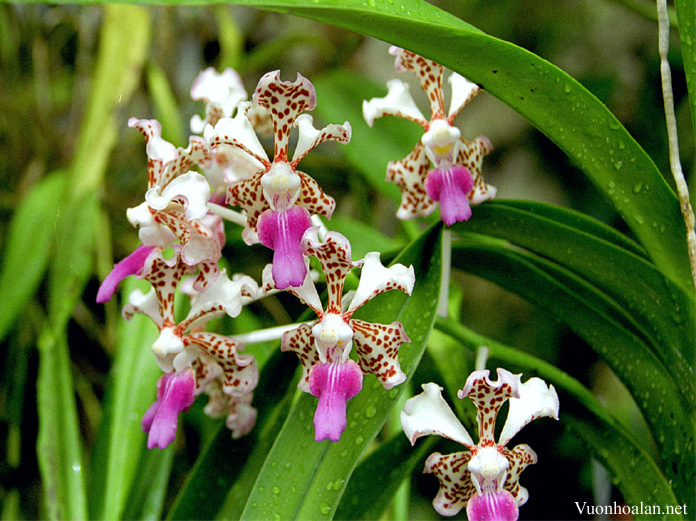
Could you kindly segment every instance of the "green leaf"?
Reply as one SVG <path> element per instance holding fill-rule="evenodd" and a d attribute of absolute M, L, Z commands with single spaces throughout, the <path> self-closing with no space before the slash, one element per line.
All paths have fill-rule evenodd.
<path fill-rule="evenodd" d="M 413 448 L 403 432 L 399 432 L 363 460 L 355 470 L 348 484 L 335 514 L 335 519 L 364 520 L 380 519 L 384 511 L 404 480 L 409 476 L 430 451 L 438 440 L 434 435 Z"/>
<path fill-rule="evenodd" d="M 110 377 L 109 394 L 106 399 L 105 413 L 98 443 L 92 467 L 90 498 L 93 518 L 107 520 L 121 518 L 131 499 L 130 492 L 141 461 L 141 451 L 145 444 L 146 436 L 139 423 L 145 412 L 156 397 L 156 383 L 161 374 L 152 354 L 150 347 L 157 337 L 157 328 L 147 316 L 137 314 L 129 321 L 120 322 L 116 356 Z M 131 277 L 124 282 L 123 294 L 128 295 L 138 286 L 143 287 L 142 283 Z"/>
<path fill-rule="evenodd" d="M 151 450 L 147 449 L 145 444 L 142 444 L 140 462 L 138 473 L 133 480 L 131 489 L 122 519 L 136 519 L 142 521 L 150 520 L 155 521 L 162 519 L 161 515 L 168 489 L 172 465 L 176 448 L 174 443 L 163 450 L 155 449 Z"/>
<path fill-rule="evenodd" d="M 684 453 L 694 455 L 694 416 L 691 408 L 675 382 L 669 369 L 663 365 L 650 348 L 619 320 L 624 311 L 599 290 L 558 265 L 529 253 L 522 252 L 499 241 L 470 234 L 456 243 L 453 249 L 453 265 L 459 268 L 492 281 L 550 312 L 585 339 L 607 363 L 632 394 L 651 429 L 662 458 L 662 467 L 668 479 L 673 480 L 675 492 L 682 502 L 692 504 L 696 475 L 692 464 L 685 462 Z"/>
<path fill-rule="evenodd" d="M 146 68 L 146 73 L 148 90 L 154 103 L 155 118 L 161 123 L 162 129 L 162 138 L 178 146 L 187 146 L 187 140 L 185 130 L 181 121 L 181 115 L 178 107 L 177 102 L 168 79 L 163 69 L 153 62 L 149 62 Z"/>
<path fill-rule="evenodd" d="M 57 173 L 40 180 L 19 204 L 10 223 L 4 250 L 2 269 L 0 273 L 0 293 L 3 304 L 0 308 L 0 339 L 4 338 L 38 287 L 50 258 L 52 241 L 58 208 L 46 202 L 54 199 L 56 193 L 61 194 L 67 180 L 63 173 Z"/>
<path fill-rule="evenodd" d="M 334 512 L 357 461 L 380 429 L 393 405 L 406 386 L 402 385 L 386 392 L 376 378 L 368 375 L 364 378 L 362 391 L 349 402 L 347 410 L 348 427 L 343 433 L 339 442 L 315 442 L 312 421 L 317 402 L 316 398 L 304 393 L 297 399 L 266 460 L 247 502 L 241 519 L 319 519 Z M 365 305 L 356 314 L 372 322 L 385 323 L 400 320 L 412 342 L 402 345 L 399 355 L 401 367 L 408 376 L 412 375 L 422 355 L 434 318 L 440 283 L 440 235 L 438 226 L 428 231 L 406 249 L 395 261 L 408 265 L 413 264 L 416 275 L 416 284 L 411 298 L 399 292 L 388 292 Z"/>
<path fill-rule="evenodd" d="M 37 456 L 42 478 L 44 497 L 48 518 L 52 520 L 88 520 L 84 476 L 84 467 L 71 370 L 67 340 L 63 334 L 54 332 L 48 325 L 39 337 L 38 343 L 40 358 L 37 391 L 39 426 L 37 445 Z"/>
<path fill-rule="evenodd" d="M 636 254 L 630 242 L 612 229 L 579 213 L 545 204 L 521 201 L 499 201 L 482 205 L 477 208 L 469 222 L 455 226 L 454 230 L 481 233 L 501 238 L 560 264 L 600 289 L 624 309 L 629 311 L 634 329 L 649 344 L 665 366 L 671 368 L 679 387 L 691 405 L 696 407 L 696 379 L 693 368 L 696 321 L 693 298 L 665 276 L 647 260 Z"/>
<path fill-rule="evenodd" d="M 560 395 L 560 419 L 568 428 L 582 439 L 607 469 L 629 505 L 651 504 L 678 505 L 670 484 L 642 442 L 599 403 L 592 393 L 576 380 L 551 364 L 533 356 L 519 351 L 478 334 L 453 321 L 437 317 L 436 328 L 451 336 L 474 354 L 479 346 L 486 345 L 489 349 L 489 358 L 491 362 L 498 360 L 507 365 L 511 364 L 526 371 L 525 376 L 537 376 L 556 387 Z M 461 356 L 460 352 L 452 349 L 451 356 Z M 450 394 L 458 389 L 449 387 Z"/>
<path fill-rule="evenodd" d="M 677 16 L 679 23 L 679 33 L 681 44 L 681 48 L 689 97 L 693 128 L 696 133 L 696 2 L 693 0 L 675 0 L 675 5 Z"/>

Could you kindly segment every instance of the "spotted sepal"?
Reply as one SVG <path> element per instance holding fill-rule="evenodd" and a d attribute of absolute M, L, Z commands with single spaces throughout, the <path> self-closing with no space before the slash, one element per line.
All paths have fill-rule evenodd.
<path fill-rule="evenodd" d="M 493 150 L 493 146 L 488 138 L 481 136 L 470 142 L 463 139 L 460 140 L 457 157 L 454 164 L 462 165 L 468 168 L 473 177 L 473 188 L 468 192 L 467 196 L 472 204 L 478 204 L 495 197 L 497 191 L 495 187 L 486 183 L 483 177 L 482 168 L 483 158 Z"/>
<path fill-rule="evenodd" d="M 303 253 L 307 256 L 314 256 L 318 259 L 322 266 L 327 286 L 328 298 L 326 313 L 342 314 L 341 304 L 344 282 L 349 272 L 356 264 L 351 261 L 351 245 L 347 238 L 338 232 L 327 232 L 323 242 L 319 241 L 317 228 L 311 228 L 306 231 L 302 241 Z"/>
<path fill-rule="evenodd" d="M 221 367 L 223 374 L 223 391 L 232 396 L 241 396 L 253 390 L 258 382 L 258 367 L 253 356 L 240 353 L 241 345 L 230 337 L 214 333 L 204 332 L 197 332 L 184 336 L 183 341 L 185 346 L 195 345 L 205 352 L 209 356 Z"/>
<path fill-rule="evenodd" d="M 445 455 L 436 452 L 429 456 L 425 464 L 424 472 L 433 474 L 438 478 L 440 486 L 438 493 L 433 501 L 433 505 L 436 511 L 442 515 L 449 516 L 457 515 L 466 505 L 468 500 L 476 491 L 468 467 L 468 463 L 472 456 L 471 452 L 458 452 Z"/>
<path fill-rule="evenodd" d="M 529 465 L 537 463 L 537 454 L 526 444 L 516 445 L 512 451 L 504 447 L 498 448 L 510 463 L 507 478 L 505 482 L 504 488 L 510 492 L 519 506 L 523 505 L 528 499 L 529 495 L 527 489 L 523 487 L 519 484 L 519 478 L 523 470 Z"/>
<path fill-rule="evenodd" d="M 398 351 L 402 344 L 410 341 L 401 323 L 395 322 L 389 325 L 371 323 L 360 320 L 353 319 L 348 322 L 354 333 L 353 340 L 358 356 L 358 363 L 363 372 L 374 374 L 381 382 L 385 389 L 390 389 L 406 380 L 406 374 L 401 370 L 398 360 Z"/>
<path fill-rule="evenodd" d="M 362 264 L 362 269 L 359 283 L 352 300 L 344 316 L 349 319 L 355 311 L 368 301 L 380 294 L 393 289 L 397 289 L 409 295 L 411 294 L 415 283 L 415 274 L 412 266 L 407 267 L 402 264 L 395 264 L 389 267 L 385 267 L 381 264 L 379 252 L 369 252 L 358 264 Z"/>
<path fill-rule="evenodd" d="M 392 46 L 389 51 L 395 57 L 395 70 L 400 71 L 407 70 L 414 73 L 418 77 L 422 90 L 427 94 L 431 110 L 431 120 L 438 119 L 446 117 L 444 100 L 443 96 L 442 79 L 444 68 L 440 65 L 416 54 L 398 47 Z"/>
<path fill-rule="evenodd" d="M 164 211 L 153 211 L 153 222 L 167 227 L 181 244 L 181 261 L 190 266 L 194 266 L 206 260 L 217 262 L 221 253 L 220 244 L 215 235 L 211 230 L 200 222 L 187 220 L 183 211 L 171 208 Z"/>
<path fill-rule="evenodd" d="M 202 164 L 209 161 L 213 157 L 207 145 L 206 141 L 202 138 L 197 136 L 191 136 L 189 139 L 189 146 L 186 148 L 176 148 L 176 158 L 166 163 L 163 171 L 160 175 L 155 184 L 163 188 L 167 186 L 173 179 L 189 171 L 192 166 Z"/>
<path fill-rule="evenodd" d="M 330 219 L 335 208 L 335 200 L 326 194 L 316 181 L 312 177 L 305 173 L 297 170 L 296 172 L 300 178 L 301 183 L 300 194 L 296 203 L 309 211 L 310 215 L 318 214 Z"/>
<path fill-rule="evenodd" d="M 237 206 L 243 209 L 247 219 L 247 224 L 244 230 L 250 230 L 255 238 L 254 242 L 258 242 L 258 237 L 255 237 L 257 228 L 258 219 L 263 212 L 270 208 L 270 206 L 263 194 L 260 175 L 253 176 L 233 183 L 227 188 L 227 203 L 233 206 Z M 251 243 L 245 238 L 245 240 L 249 245 Z"/>
<path fill-rule="evenodd" d="M 312 326 L 307 324 L 302 324 L 297 328 L 283 334 L 281 349 L 283 351 L 291 351 L 297 354 L 302 367 L 302 375 L 298 384 L 298 388 L 305 392 L 310 392 L 309 385 L 309 377 L 311 368 L 320 361 L 318 351 L 315 347 L 312 332 Z"/>
<path fill-rule="evenodd" d="M 518 387 L 520 383 L 520 376 L 498 368 L 498 380 L 491 383 L 489 370 L 475 371 L 469 376 L 463 389 L 458 392 L 458 398 L 463 399 L 467 396 L 474 404 L 478 413 L 477 417 L 479 428 L 479 447 L 484 447 L 496 445 L 494 434 L 497 415 L 503 403 L 513 397 L 519 397 Z"/>
<path fill-rule="evenodd" d="M 404 220 L 408 220 L 429 215 L 434 209 L 436 204 L 426 193 L 424 182 L 430 167 L 430 161 L 425 152 L 425 147 L 419 142 L 410 154 L 402 160 L 389 162 L 387 167 L 386 180 L 396 184 L 402 194 L 401 204 L 397 212 L 397 217 Z"/>
<path fill-rule="evenodd" d="M 296 82 L 285 82 L 280 80 L 280 71 L 276 70 L 265 74 L 260 80 L 253 95 L 254 102 L 268 110 L 274 129 L 274 161 L 287 161 L 288 155 L 288 144 L 291 129 L 297 118 L 302 112 L 313 110 L 316 104 L 316 97 L 315 90 L 311 82 L 298 73 Z"/>
<path fill-rule="evenodd" d="M 184 276 L 193 272 L 194 268 L 180 261 L 180 247 L 174 245 L 175 255 L 170 259 L 164 259 L 159 251 L 150 255 L 147 259 L 143 269 L 142 277 L 150 283 L 156 293 L 159 304 L 159 308 L 163 327 L 173 327 L 175 323 L 174 314 L 174 300 L 177 287 Z"/>

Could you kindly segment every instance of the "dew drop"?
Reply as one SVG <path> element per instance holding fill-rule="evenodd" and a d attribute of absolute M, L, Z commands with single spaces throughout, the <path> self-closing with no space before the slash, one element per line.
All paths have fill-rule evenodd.
<path fill-rule="evenodd" d="M 330 513 L 331 509 L 331 508 L 328 504 L 324 503 L 323 503 L 320 508 L 320 512 L 321 510 L 322 514 L 327 515 Z"/>
<path fill-rule="evenodd" d="M 365 412 L 365 416 L 368 418 L 373 418 L 376 414 L 377 413 L 376 409 L 373 405 L 369 405 L 366 409 Z"/>
<path fill-rule="evenodd" d="M 333 486 L 333 482 L 329 481 L 326 486 L 326 490 L 328 491 L 332 490 Z"/>
<path fill-rule="evenodd" d="M 254 509 L 258 508 L 258 505 L 255 501 L 253 504 L 252 502 L 251 508 Z"/>
<path fill-rule="evenodd" d="M 571 84 L 567 83 L 565 85 L 565 93 L 567 94 L 571 92 L 572 90 Z"/>
<path fill-rule="evenodd" d="M 358 445 L 362 444 L 364 440 L 362 436 L 358 436 L 355 441 L 355 444 Z"/>
<path fill-rule="evenodd" d="M 642 182 L 641 182 L 634 184 L 633 191 L 634 193 L 638 193 L 642 190 L 643 186 Z"/>
<path fill-rule="evenodd" d="M 623 166 L 623 161 L 617 161 L 614 165 L 615 169 L 618 170 Z"/>
<path fill-rule="evenodd" d="M 81 470 L 81 465 L 76 463 L 72 465 L 72 470 L 75 472 L 80 472 Z"/>
<path fill-rule="evenodd" d="M 274 486 L 272 490 L 275 495 L 281 494 L 280 493 L 280 488 L 276 486 Z"/>
<path fill-rule="evenodd" d="M 345 484 L 345 480 L 343 479 L 338 479 L 340 480 L 336 480 L 333 486 L 333 488 L 335 491 L 339 491 L 343 486 Z"/>

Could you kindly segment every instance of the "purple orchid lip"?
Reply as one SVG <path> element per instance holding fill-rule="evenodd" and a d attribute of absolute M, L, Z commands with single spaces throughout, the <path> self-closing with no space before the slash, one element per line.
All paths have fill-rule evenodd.
<path fill-rule="evenodd" d="M 486 491 L 482 494 L 475 493 L 469 500 L 466 508 L 468 521 L 516 521 L 519 516 L 519 508 L 512 494 L 505 489 L 500 492 L 490 492 Z"/>
<path fill-rule="evenodd" d="M 304 281 L 307 272 L 304 257 L 301 246 L 301 240 L 304 233 L 311 225 L 311 219 L 308 211 L 300 206 L 294 206 L 285 211 L 278 211 L 268 210 L 261 215 L 258 222 L 258 233 L 260 242 L 266 246 L 274 250 L 272 273 L 275 284 L 278 289 L 285 289 L 291 286 L 301 286 Z"/>
<path fill-rule="evenodd" d="M 156 248 L 154 247 L 140 245 L 129 255 L 114 266 L 113 270 L 109 273 L 100 286 L 96 298 L 96 303 L 104 303 L 110 300 L 117 288 L 119 283 L 128 276 L 136 274 L 141 271 L 149 254 Z"/>
<path fill-rule="evenodd" d="M 429 172 L 425 182 L 426 193 L 432 200 L 440 202 L 441 220 L 448 226 L 461 221 L 467 221 L 472 213 L 467 194 L 473 187 L 473 178 L 470 172 L 465 166 L 456 165 L 449 168 L 434 169 Z"/>
<path fill-rule="evenodd" d="M 147 448 L 151 449 L 155 447 L 162 449 L 166 448 L 175 439 L 177 430 L 179 413 L 191 406 L 195 398 L 194 394 L 196 386 L 195 376 L 193 370 L 187 369 L 180 373 L 173 372 L 162 375 L 157 383 L 158 391 L 157 399 L 146 412 L 141 423 L 143 431 L 148 433 Z"/>
<path fill-rule="evenodd" d="M 339 441 L 341 435 L 347 426 L 346 413 L 346 402 L 361 391 L 362 385 L 362 372 L 357 363 L 349 359 L 344 363 L 318 363 L 312 369 L 309 379 L 310 392 L 319 399 L 314 418 L 315 434 L 315 441 L 320 441 L 328 439 L 334 442 Z"/>

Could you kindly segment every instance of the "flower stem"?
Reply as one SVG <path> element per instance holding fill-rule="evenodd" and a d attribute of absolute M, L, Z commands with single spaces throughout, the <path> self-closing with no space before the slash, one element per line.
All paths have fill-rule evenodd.
<path fill-rule="evenodd" d="M 437 314 L 442 317 L 446 318 L 448 315 L 449 293 L 449 286 L 451 270 L 452 237 L 452 233 L 449 229 L 445 227 L 442 232 L 442 267 L 439 300 Z"/>
<path fill-rule="evenodd" d="M 688 187 L 685 180 L 679 157 L 678 139 L 670 68 L 667 57 L 669 46 L 669 27 L 670 23 L 667 11 L 666 0 L 657 0 L 659 43 L 659 52 L 661 60 L 660 66 L 662 78 L 662 87 L 668 138 L 670 166 L 675 182 L 681 210 L 686 225 L 687 235 L 687 245 L 693 281 L 696 288 L 696 238 L 694 213 L 690 203 Z"/>
<path fill-rule="evenodd" d="M 213 213 L 222 217 L 222 218 L 241 226 L 247 226 L 247 219 L 243 214 L 229 209 L 217 204 L 208 201 L 207 205 L 208 209 Z"/>
<path fill-rule="evenodd" d="M 301 325 L 301 323 L 295 323 L 291 324 L 288 324 L 242 334 L 234 335 L 234 339 L 246 345 L 281 339 L 284 333 L 294 329 Z M 311 324 L 313 322 L 307 322 L 307 324 Z"/>

